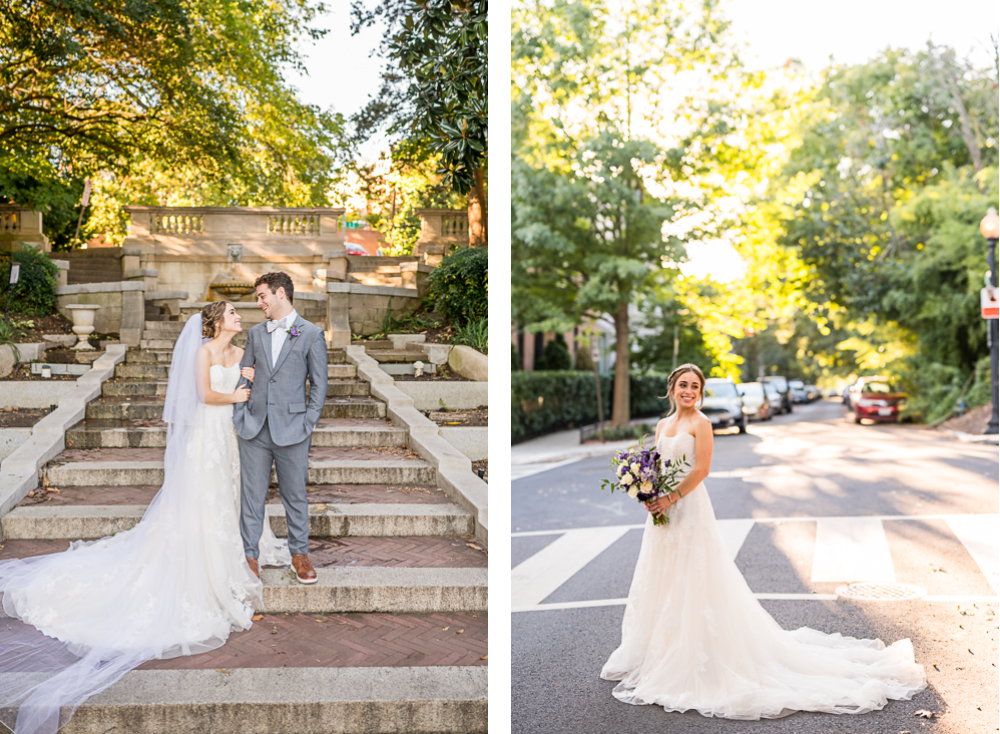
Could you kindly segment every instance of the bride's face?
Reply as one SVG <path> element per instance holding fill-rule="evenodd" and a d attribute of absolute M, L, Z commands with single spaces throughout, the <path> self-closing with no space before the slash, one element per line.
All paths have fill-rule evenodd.
<path fill-rule="evenodd" d="M 679 376 L 675 384 L 674 391 L 674 398 L 676 403 L 680 408 L 691 409 L 695 409 L 700 398 L 702 388 L 701 381 L 695 372 L 686 372 Z"/>
<path fill-rule="evenodd" d="M 232 303 L 227 303 L 221 326 L 221 331 L 225 331 L 238 332 L 242 331 L 241 318 Z"/>

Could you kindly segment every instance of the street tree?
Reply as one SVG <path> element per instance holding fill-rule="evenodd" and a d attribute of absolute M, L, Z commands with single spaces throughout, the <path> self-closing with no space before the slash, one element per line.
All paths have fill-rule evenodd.
<path fill-rule="evenodd" d="M 613 319 L 616 332 L 616 357 L 612 420 L 621 426 L 629 423 L 629 370 L 631 362 L 629 308 L 637 292 L 650 284 L 662 267 L 663 257 L 680 258 L 678 243 L 664 240 L 661 226 L 673 215 L 669 202 L 649 194 L 643 177 L 652 176 L 660 150 L 647 141 L 628 141 L 609 129 L 596 138 L 582 143 L 575 159 L 564 169 L 539 169 L 520 162 L 515 165 L 513 199 L 512 317 L 532 329 L 567 331 L 587 316 L 606 314 Z"/>

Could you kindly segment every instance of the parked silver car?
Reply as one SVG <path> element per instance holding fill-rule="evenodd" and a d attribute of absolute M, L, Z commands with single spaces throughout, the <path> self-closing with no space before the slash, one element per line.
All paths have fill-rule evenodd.
<path fill-rule="evenodd" d="M 770 420 L 773 416 L 773 412 L 778 409 L 778 405 L 772 405 L 763 383 L 758 382 L 738 383 L 736 387 L 742 398 L 745 412 L 749 420 Z M 775 390 L 774 395 L 779 404 L 780 399 Z"/>
<path fill-rule="evenodd" d="M 723 428 L 735 425 L 739 427 L 740 433 L 745 433 L 748 422 L 748 417 L 744 410 L 744 404 L 734 381 L 730 378 L 708 378 L 705 384 L 706 397 L 701 410 L 712 423 L 713 428 Z"/>

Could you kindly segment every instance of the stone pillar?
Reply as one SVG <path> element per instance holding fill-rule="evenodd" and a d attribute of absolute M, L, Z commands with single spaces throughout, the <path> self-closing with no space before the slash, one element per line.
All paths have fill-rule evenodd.
<path fill-rule="evenodd" d="M 122 321 L 119 334 L 121 342 L 131 347 L 139 347 L 145 320 L 145 285 L 140 283 L 134 285 L 140 285 L 142 289 L 132 289 L 126 290 L 125 287 L 133 284 L 123 282 L 122 301 Z"/>
<path fill-rule="evenodd" d="M 351 342 L 351 330 L 349 320 L 350 294 L 351 285 L 347 283 L 327 283 L 327 326 L 326 337 L 328 348 L 333 349 L 349 346 Z"/>
<path fill-rule="evenodd" d="M 417 290 L 418 297 L 423 298 L 429 294 L 430 286 L 427 279 L 429 274 L 434 270 L 433 266 L 423 263 L 412 262 L 414 263 L 400 263 L 400 270 L 403 287 Z"/>

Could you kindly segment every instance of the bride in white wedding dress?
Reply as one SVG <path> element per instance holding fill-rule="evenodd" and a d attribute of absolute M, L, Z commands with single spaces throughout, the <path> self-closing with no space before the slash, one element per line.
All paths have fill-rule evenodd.
<path fill-rule="evenodd" d="M 262 584 L 247 564 L 239 530 L 240 472 L 238 445 L 232 418 L 234 404 L 247 401 L 249 390 L 238 385 L 242 351 L 229 343 L 242 326 L 233 305 L 215 302 L 188 320 L 173 352 L 163 419 L 168 425 L 163 484 L 136 527 L 96 541 L 76 541 L 63 553 L 0 562 L 0 610 L 4 616 L 16 618 L 33 627 L 9 631 L 0 623 L 0 722 L 19 734 L 50 734 L 66 723 L 82 701 L 111 685 L 146 660 L 201 653 L 222 646 L 232 631 L 251 628 L 255 600 L 261 599 Z M 266 522 L 260 548 L 262 565 L 289 565 L 287 542 L 277 540 Z M 252 369 L 241 375 L 252 380 Z"/>
<path fill-rule="evenodd" d="M 697 410 L 704 395 L 704 376 L 695 365 L 681 365 L 669 376 L 668 395 L 676 410 L 656 426 L 656 445 L 664 461 L 684 458 L 690 468 L 681 472 L 680 493 L 651 502 L 623 620 L 621 643 L 604 666 L 600 677 L 619 682 L 612 693 L 618 700 L 635 705 L 656 704 L 668 711 L 696 710 L 703 715 L 737 719 L 777 718 L 798 711 L 858 714 L 880 709 L 891 699 L 908 699 L 927 685 L 923 668 L 915 662 L 912 644 L 907 638 L 886 647 L 881 640 L 864 640 L 803 628 L 787 632 L 760 606 L 726 549 L 703 479 L 709 474 L 713 437 L 710 421 Z M 653 525 L 653 514 L 665 513 L 670 523 Z"/>

